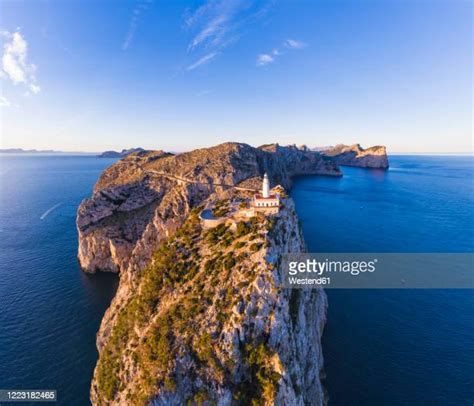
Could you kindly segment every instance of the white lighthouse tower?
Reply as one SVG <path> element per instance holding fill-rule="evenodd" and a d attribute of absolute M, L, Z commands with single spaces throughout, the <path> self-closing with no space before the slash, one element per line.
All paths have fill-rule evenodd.
<path fill-rule="evenodd" d="M 270 185 L 267 173 L 265 173 L 263 178 L 262 189 L 262 197 L 265 198 L 269 198 L 270 196 Z"/>
<path fill-rule="evenodd" d="M 263 212 L 266 214 L 276 214 L 279 212 L 280 200 L 278 193 L 270 194 L 270 184 L 267 172 L 265 173 L 263 178 L 261 194 L 255 193 L 252 207 L 254 212 Z"/>

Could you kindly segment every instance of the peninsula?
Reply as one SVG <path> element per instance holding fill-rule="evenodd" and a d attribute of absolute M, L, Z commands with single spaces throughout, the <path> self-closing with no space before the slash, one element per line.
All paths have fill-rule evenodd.
<path fill-rule="evenodd" d="M 294 176 L 309 174 L 341 177 L 340 169 L 331 158 L 304 148 L 274 144 L 255 148 L 245 144 L 227 143 L 216 146 L 175 155 L 161 151 L 143 151 L 130 154 L 105 170 L 95 186 L 92 197 L 81 202 L 77 217 L 79 240 L 78 259 L 85 272 L 107 271 L 121 274 L 118 291 L 103 319 L 97 338 L 99 357 L 91 386 L 92 404 L 202 404 L 207 401 L 219 404 L 306 404 L 323 405 L 325 401 L 321 380 L 323 364 L 321 338 L 326 316 L 326 296 L 323 290 L 288 290 L 281 287 L 281 258 L 286 253 L 304 252 L 305 244 L 292 199 L 287 194 Z"/>
<path fill-rule="evenodd" d="M 98 155 L 98 157 L 103 158 L 122 158 L 133 153 L 138 152 L 143 152 L 144 150 L 145 149 L 139 147 L 137 148 L 123 149 L 120 152 L 111 150 L 102 152 L 102 153 Z"/>
<path fill-rule="evenodd" d="M 389 164 L 385 146 L 374 146 L 364 149 L 359 144 L 349 145 L 339 144 L 335 146 L 326 148 L 321 151 L 322 154 L 333 159 L 336 164 L 343 166 L 354 166 L 366 168 L 381 169 L 388 169 Z"/>

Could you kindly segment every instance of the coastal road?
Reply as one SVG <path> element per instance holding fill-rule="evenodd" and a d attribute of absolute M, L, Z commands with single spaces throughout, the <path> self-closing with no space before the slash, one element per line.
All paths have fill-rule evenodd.
<path fill-rule="evenodd" d="M 148 170 L 141 168 L 145 173 L 153 174 L 154 175 L 166 177 L 175 181 L 180 182 L 201 185 L 219 187 L 228 188 L 232 188 L 236 190 L 254 192 L 258 192 L 258 189 L 248 188 L 233 185 L 216 183 L 201 182 L 194 180 L 175 175 L 171 175 L 171 174 L 160 171 L 154 170 Z"/>

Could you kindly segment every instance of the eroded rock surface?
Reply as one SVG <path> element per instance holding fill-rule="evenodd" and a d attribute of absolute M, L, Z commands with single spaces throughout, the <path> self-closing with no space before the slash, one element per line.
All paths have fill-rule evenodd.
<path fill-rule="evenodd" d="M 287 188 L 291 186 L 291 176 L 303 174 L 315 174 L 340 176 L 341 172 L 335 163 L 310 151 L 302 151 L 295 147 L 281 147 L 276 144 L 255 148 L 245 144 L 227 143 L 210 148 L 200 149 L 177 155 L 168 154 L 162 151 L 142 152 L 129 155 L 105 170 L 95 186 L 92 197 L 83 201 L 78 209 L 77 222 L 79 237 L 78 259 L 83 270 L 87 272 L 105 271 L 120 272 L 131 267 L 131 271 L 139 269 L 150 259 L 151 247 L 162 238 L 171 235 L 187 216 L 192 208 L 201 203 L 214 193 L 221 193 L 236 185 L 244 188 L 257 189 L 264 171 L 269 173 L 272 184 L 280 184 Z"/>
<path fill-rule="evenodd" d="M 375 146 L 364 149 L 359 144 L 347 145 L 340 144 L 322 151 L 322 154 L 333 159 L 336 164 L 347 166 L 354 166 L 366 168 L 371 168 L 388 169 L 389 164 L 385 146 Z"/>
<path fill-rule="evenodd" d="M 326 316 L 326 296 L 322 290 L 288 290 L 281 287 L 281 260 L 284 253 L 305 251 L 305 245 L 292 200 L 284 197 L 279 215 L 270 217 L 260 215 L 237 224 L 236 230 L 223 225 L 210 230 L 202 230 L 198 216 L 201 206 L 215 199 L 240 199 L 251 196 L 260 183 L 264 171 L 269 174 L 272 185 L 280 184 L 289 189 L 292 176 L 307 174 L 340 176 L 341 172 L 333 161 L 306 149 L 270 145 L 254 148 L 244 144 L 229 143 L 174 156 L 160 151 L 132 154 L 113 165 L 104 172 L 95 186 L 93 196 L 82 203 L 78 211 L 79 259 L 84 270 L 90 272 L 101 270 L 121 273 L 117 293 L 103 319 L 97 337 L 99 357 L 91 387 L 91 400 L 94 405 L 127 405 L 238 404 L 323 405 L 324 397 L 320 376 L 323 364 L 321 336 Z"/>

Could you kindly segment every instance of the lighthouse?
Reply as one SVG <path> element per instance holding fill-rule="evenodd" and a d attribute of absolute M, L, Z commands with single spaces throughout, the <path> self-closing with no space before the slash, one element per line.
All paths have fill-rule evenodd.
<path fill-rule="evenodd" d="M 271 194 L 270 189 L 270 184 L 267 172 L 265 173 L 263 178 L 261 194 L 255 194 L 254 197 L 252 207 L 254 212 L 263 212 L 266 214 L 277 214 L 279 210 L 280 202 L 280 198 L 278 193 Z"/>
<path fill-rule="evenodd" d="M 267 173 L 265 173 L 263 178 L 262 189 L 262 197 L 265 198 L 269 198 L 270 196 L 270 185 Z"/>

